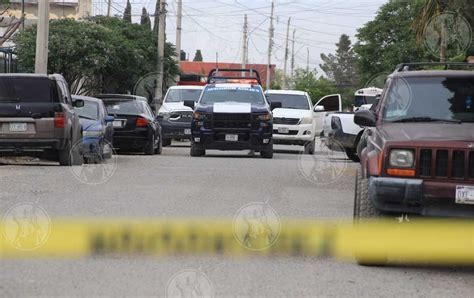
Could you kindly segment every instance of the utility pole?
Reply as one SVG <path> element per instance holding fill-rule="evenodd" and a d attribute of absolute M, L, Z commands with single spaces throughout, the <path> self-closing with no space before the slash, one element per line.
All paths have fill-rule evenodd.
<path fill-rule="evenodd" d="M 177 0 L 177 12 L 176 31 L 176 52 L 178 65 L 179 65 L 181 54 L 181 44 L 182 24 L 182 0 Z"/>
<path fill-rule="evenodd" d="M 307 48 L 307 57 L 306 68 L 306 72 L 309 72 L 309 54 L 310 56 L 309 48 Z"/>
<path fill-rule="evenodd" d="M 25 22 L 25 0 L 22 0 L 21 5 L 21 15 L 22 15 L 21 19 L 22 23 L 22 30 L 24 30 Z"/>
<path fill-rule="evenodd" d="M 289 34 L 291 19 L 291 17 L 289 17 L 287 25 L 286 41 L 285 52 L 284 68 L 283 73 L 283 78 L 282 89 L 287 89 L 287 67 L 289 52 Z"/>
<path fill-rule="evenodd" d="M 49 26 L 49 0 L 43 1 L 38 1 L 38 16 L 37 35 L 36 42 L 35 65 L 35 73 L 40 74 L 47 74 L 48 58 L 48 48 Z"/>
<path fill-rule="evenodd" d="M 274 1 L 272 1 L 271 10 L 270 21 L 269 34 L 268 55 L 267 73 L 266 80 L 266 88 L 268 91 L 271 87 L 271 67 L 272 51 L 273 43 L 274 29 L 273 25 L 274 9 Z"/>
<path fill-rule="evenodd" d="M 154 102 L 155 112 L 158 112 L 160 106 L 162 101 L 163 93 L 163 78 L 164 74 L 163 67 L 164 56 L 165 38 L 165 33 L 166 11 L 166 0 L 160 0 L 160 7 L 158 29 L 158 36 L 157 71 L 157 81 L 155 91 L 155 95 Z"/>
<path fill-rule="evenodd" d="M 243 29 L 243 40 L 242 59 L 242 69 L 245 69 L 248 63 L 248 24 L 247 15 L 245 15 Z M 245 75 L 243 72 L 243 76 Z"/>
<path fill-rule="evenodd" d="M 111 12 L 111 8 L 112 0 L 110 0 L 106 1 L 108 2 L 107 11 L 107 17 L 110 17 Z"/>
<path fill-rule="evenodd" d="M 293 30 L 292 46 L 292 50 L 291 65 L 291 86 L 293 90 L 294 75 L 295 61 L 295 39 L 296 29 Z"/>

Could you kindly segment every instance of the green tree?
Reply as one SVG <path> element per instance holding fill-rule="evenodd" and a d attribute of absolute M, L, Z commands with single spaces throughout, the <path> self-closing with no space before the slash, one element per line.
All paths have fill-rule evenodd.
<path fill-rule="evenodd" d="M 132 9 L 131 4 L 129 0 L 127 0 L 127 3 L 124 11 L 123 20 L 130 23 L 132 22 Z"/>
<path fill-rule="evenodd" d="M 193 61 L 198 62 L 202 62 L 203 60 L 203 58 L 202 53 L 200 49 L 196 50 L 196 51 Z"/>
<path fill-rule="evenodd" d="M 314 104 L 321 98 L 326 95 L 337 93 L 337 89 L 331 81 L 324 77 L 317 78 L 316 74 L 316 70 L 310 71 L 300 68 L 295 70 L 294 81 L 295 86 L 295 90 L 299 90 L 304 91 L 309 93 Z"/>
<path fill-rule="evenodd" d="M 142 13 L 141 17 L 140 24 L 151 30 L 151 22 L 150 17 L 145 7 L 142 8 Z"/>
<path fill-rule="evenodd" d="M 71 85 L 72 92 L 76 94 L 92 94 L 105 92 L 126 93 L 132 93 L 136 82 L 143 76 L 156 70 L 157 53 L 156 39 L 152 35 L 152 31 L 138 24 L 132 24 L 117 18 L 97 17 L 87 21 L 77 21 L 70 19 L 50 20 L 50 33 L 48 71 L 52 73 L 61 73 Z M 34 70 L 36 36 L 36 26 L 31 26 L 17 34 L 14 39 L 19 64 L 27 73 Z M 178 67 L 173 58 L 174 54 L 174 47 L 170 44 L 166 44 L 164 65 L 165 79 L 165 87 L 169 85 L 178 73 Z"/>
<path fill-rule="evenodd" d="M 412 28 L 413 21 L 420 15 L 423 4 L 421 1 L 389 1 L 380 8 L 374 20 L 370 21 L 358 30 L 357 37 L 359 41 L 355 44 L 354 49 L 358 56 L 358 70 L 361 77 L 362 85 L 375 75 L 384 72 L 391 72 L 397 64 L 404 62 L 414 62 L 431 60 L 430 56 L 421 45 L 416 42 L 415 34 Z"/>
<path fill-rule="evenodd" d="M 357 60 L 356 55 L 353 50 L 350 39 L 348 35 L 342 34 L 337 44 L 336 42 L 336 51 L 335 55 L 331 54 L 327 55 L 325 54 L 321 54 L 321 58 L 324 63 L 319 65 L 328 78 L 346 98 L 352 95 L 358 85 Z"/>

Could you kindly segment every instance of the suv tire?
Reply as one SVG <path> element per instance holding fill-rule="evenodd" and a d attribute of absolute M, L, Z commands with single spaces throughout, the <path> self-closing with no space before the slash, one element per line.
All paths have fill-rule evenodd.
<path fill-rule="evenodd" d="M 269 148 L 260 152 L 260 154 L 262 158 L 271 159 L 273 158 L 273 145 L 272 143 L 268 146 Z"/>
<path fill-rule="evenodd" d="M 80 147 L 78 143 L 77 142 L 73 149 L 72 145 L 72 141 L 68 140 L 64 149 L 58 151 L 58 156 L 59 164 L 62 166 L 80 166 L 84 163 L 83 157 L 80 152 Z M 72 151 L 70 150 L 75 149 Z"/>
<path fill-rule="evenodd" d="M 362 170 L 359 168 L 357 172 L 356 181 L 354 203 L 354 222 L 357 223 L 362 220 L 372 218 L 383 217 L 383 213 L 377 210 L 371 200 L 369 196 L 368 179 L 362 175 Z M 374 256 L 368 256 L 364 253 L 359 253 L 355 250 L 355 256 L 356 260 L 359 265 L 368 266 L 383 266 L 387 264 L 388 258 L 386 255 L 373 257 Z"/>
<path fill-rule="evenodd" d="M 162 146 L 165 147 L 170 146 L 172 142 L 172 139 L 170 138 L 163 138 L 162 141 Z"/>
<path fill-rule="evenodd" d="M 305 144 L 304 147 L 304 153 L 307 154 L 314 155 L 315 151 L 315 139 L 312 140 L 312 141 Z"/>
<path fill-rule="evenodd" d="M 193 143 L 191 145 L 190 151 L 190 155 L 193 157 L 197 157 L 204 156 L 205 154 L 205 150 L 203 149 L 197 149 Z"/>
<path fill-rule="evenodd" d="M 357 150 L 354 148 L 344 148 L 346 154 L 349 159 L 355 162 L 360 162 L 360 160 L 357 154 Z"/>
<path fill-rule="evenodd" d="M 163 139 L 160 137 L 158 141 L 157 148 L 155 150 L 155 154 L 161 155 L 163 146 Z"/>

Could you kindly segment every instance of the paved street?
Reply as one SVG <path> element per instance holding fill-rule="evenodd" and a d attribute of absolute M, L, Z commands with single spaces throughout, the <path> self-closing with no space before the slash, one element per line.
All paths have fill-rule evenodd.
<path fill-rule="evenodd" d="M 173 147 L 164 148 L 162 156 L 119 155 L 115 172 L 108 182 L 96 186 L 82 183 L 74 177 L 69 168 L 33 161 L 0 166 L 0 210 L 2 214 L 17 203 L 36 203 L 52 217 L 169 217 L 232 218 L 240 208 L 251 202 L 266 202 L 282 217 L 317 219 L 351 219 L 356 163 L 347 163 L 343 173 L 333 184 L 313 183 L 302 174 L 298 151 L 300 147 L 279 147 L 273 160 L 247 156 L 247 152 L 211 152 L 204 158 L 191 158 L 185 143 L 176 143 Z M 181 270 L 198 270 L 206 276 L 216 296 L 251 296 L 255 297 L 298 296 L 452 296 L 469 297 L 474 291 L 473 269 L 406 266 L 378 268 L 361 267 L 353 263 L 342 263 L 328 258 L 278 257 L 272 258 L 172 257 L 159 259 L 139 257 L 119 258 L 115 257 L 72 260 L 4 260 L 0 262 L 0 296 L 30 296 L 34 295 L 81 296 L 99 295 L 114 296 L 165 296 L 168 281 Z M 341 156 L 330 161 L 341 165 L 346 162 Z"/>

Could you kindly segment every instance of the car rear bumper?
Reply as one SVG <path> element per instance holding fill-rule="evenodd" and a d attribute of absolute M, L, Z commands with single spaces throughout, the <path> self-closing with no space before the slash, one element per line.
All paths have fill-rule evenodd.
<path fill-rule="evenodd" d="M 180 122 L 172 123 L 174 122 L 164 121 L 160 121 L 162 136 L 164 138 L 171 139 L 175 138 L 176 139 L 191 139 L 191 134 L 185 132 L 186 130 L 190 131 L 191 127 L 191 122 L 186 123 Z"/>
<path fill-rule="evenodd" d="M 119 149 L 125 150 L 138 149 L 143 149 L 147 145 L 150 138 L 150 132 L 146 129 L 139 129 L 131 131 L 114 130 L 113 143 L 114 148 Z"/>
<path fill-rule="evenodd" d="M 440 182 L 424 181 L 420 179 L 389 178 L 387 177 L 371 177 L 369 181 L 369 196 L 375 205 L 376 209 L 387 212 L 404 213 L 411 213 L 429 216 L 474 217 L 474 205 L 462 204 L 457 204 L 455 200 L 456 185 L 472 185 L 472 183 L 466 183 L 463 180 L 458 183 L 448 182 Z"/>
<path fill-rule="evenodd" d="M 223 131 L 215 132 L 211 130 L 205 131 L 193 132 L 192 138 L 193 144 L 197 149 L 232 150 L 253 150 L 257 151 L 268 150 L 272 145 L 272 134 L 269 132 L 266 133 L 262 132 L 227 132 Z M 225 141 L 225 134 L 238 134 L 238 141 Z"/>
<path fill-rule="evenodd" d="M 63 139 L 0 139 L 0 152 L 17 152 L 19 153 L 29 151 L 37 151 L 52 150 L 50 149 L 56 150 L 60 150 L 65 148 L 66 141 Z"/>

